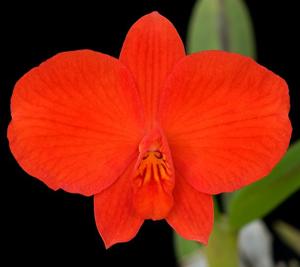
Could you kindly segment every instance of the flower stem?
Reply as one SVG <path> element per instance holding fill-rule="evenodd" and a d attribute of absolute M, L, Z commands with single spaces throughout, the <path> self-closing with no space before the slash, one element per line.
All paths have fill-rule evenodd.
<path fill-rule="evenodd" d="M 238 249 L 237 240 L 237 233 L 231 230 L 229 226 L 228 222 L 225 216 L 219 219 L 214 225 L 214 229 L 208 244 L 205 248 L 205 251 L 209 267 L 238 267 L 239 265 Z"/>

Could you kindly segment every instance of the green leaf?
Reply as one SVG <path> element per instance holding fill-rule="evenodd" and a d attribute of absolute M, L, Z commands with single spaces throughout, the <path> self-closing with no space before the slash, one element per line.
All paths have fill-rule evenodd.
<path fill-rule="evenodd" d="M 238 247 L 237 236 L 238 238 L 237 232 L 233 231 L 228 224 L 228 220 L 226 216 L 222 216 L 218 221 L 214 223 L 214 227 L 207 246 L 204 247 L 204 251 L 207 259 L 208 266 L 219 267 L 235 267 L 239 266 Z"/>
<path fill-rule="evenodd" d="M 201 246 L 201 244 L 194 241 L 187 240 L 181 237 L 174 231 L 174 241 L 175 251 L 178 262 L 183 262 L 184 259 L 196 252 L 200 250 Z"/>
<path fill-rule="evenodd" d="M 283 241 L 300 256 L 300 231 L 295 228 L 292 226 L 284 222 L 280 221 L 279 221 L 274 224 L 274 229 Z"/>
<path fill-rule="evenodd" d="M 228 208 L 229 222 L 232 228 L 237 230 L 254 219 L 261 218 L 266 215 L 300 188 L 300 141 L 291 146 L 287 153 L 277 166 L 272 171 L 267 177 L 238 191 L 233 195 Z"/>
<path fill-rule="evenodd" d="M 195 5 L 191 16 L 187 36 L 187 47 L 188 53 L 191 53 L 203 50 L 224 50 L 238 53 L 255 58 L 255 47 L 254 34 L 250 16 L 246 6 L 242 0 L 198 0 Z"/>

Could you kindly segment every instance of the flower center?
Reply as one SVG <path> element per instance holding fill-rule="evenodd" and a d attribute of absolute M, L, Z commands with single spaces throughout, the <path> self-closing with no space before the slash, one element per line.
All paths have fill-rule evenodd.
<path fill-rule="evenodd" d="M 162 151 L 148 151 L 144 154 L 140 163 L 137 169 L 137 175 L 136 179 L 140 186 L 143 184 L 149 183 L 153 180 L 156 182 L 161 182 L 161 180 L 166 180 L 170 179 L 171 173 L 170 167 L 166 159 L 166 155 L 161 152 Z"/>
<path fill-rule="evenodd" d="M 174 173 L 169 149 L 165 139 L 160 133 L 157 131 L 146 136 L 142 141 L 139 147 L 140 153 L 137 161 L 133 178 L 133 199 L 135 208 L 138 214 L 145 219 L 150 219 L 157 220 L 166 218 L 173 205 L 173 197 L 172 193 L 174 186 Z"/>

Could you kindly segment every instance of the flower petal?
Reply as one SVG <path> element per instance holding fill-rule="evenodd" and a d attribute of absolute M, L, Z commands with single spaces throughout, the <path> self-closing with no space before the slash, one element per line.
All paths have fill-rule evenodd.
<path fill-rule="evenodd" d="M 256 63 L 252 59 L 236 54 L 218 51 L 207 51 L 189 56 L 177 64 L 166 85 L 160 108 L 161 122 L 169 142 L 175 168 L 180 169 L 186 179 L 199 191 L 211 194 L 215 194 L 226 191 L 232 191 L 266 176 L 283 155 L 288 147 L 291 133 L 291 125 L 288 117 L 289 107 L 288 87 L 283 79 Z"/>
<path fill-rule="evenodd" d="M 156 12 L 154 12 L 141 18 L 133 25 L 126 36 L 120 56 L 120 60 L 131 70 L 136 82 L 146 114 L 146 121 L 150 124 L 152 124 L 158 107 L 162 86 L 165 81 L 167 76 L 172 70 L 175 64 L 180 59 L 185 56 L 184 46 L 174 26 L 167 19 Z"/>
<path fill-rule="evenodd" d="M 187 239 L 191 240 L 195 240 L 202 243 L 207 244 L 209 236 L 212 230 L 213 224 L 213 203 L 212 196 L 198 192 L 191 186 L 186 182 L 185 178 L 176 171 L 176 183 L 174 193 L 174 206 L 171 212 L 167 218 L 167 222 L 173 227 L 178 234 Z"/>
<path fill-rule="evenodd" d="M 113 185 L 100 193 L 94 196 L 94 207 L 96 224 L 99 232 L 105 244 L 106 248 L 108 248 L 113 245 L 120 242 L 126 242 L 132 239 L 137 233 L 143 222 L 143 220 L 137 215 L 133 206 L 133 202 L 131 178 L 134 165 L 132 162 L 127 169 Z"/>
<path fill-rule="evenodd" d="M 132 77 L 125 67 L 117 60 L 101 53 L 86 50 L 64 53 L 60 53 L 26 74 L 17 83 L 13 93 L 11 106 L 12 114 L 12 121 L 9 127 L 8 136 L 12 152 L 20 165 L 31 175 L 41 180 L 53 189 L 62 188 L 67 191 L 89 195 L 97 193 L 112 184 L 128 165 L 136 152 L 138 144 L 141 138 L 142 124 L 140 102 Z"/>

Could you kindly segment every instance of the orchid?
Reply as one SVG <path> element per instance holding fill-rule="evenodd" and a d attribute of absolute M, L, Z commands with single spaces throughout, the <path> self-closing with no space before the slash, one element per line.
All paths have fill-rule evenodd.
<path fill-rule="evenodd" d="M 12 120 L 9 127 L 8 134 L 11 151 L 22 168 L 54 190 L 61 189 L 70 192 L 94 197 L 94 209 L 97 228 L 107 248 L 118 242 L 125 242 L 133 238 L 146 219 L 159 220 L 164 219 L 184 238 L 207 243 L 213 224 L 213 204 L 212 195 L 236 190 L 266 176 L 283 156 L 288 147 L 291 134 L 291 125 L 288 117 L 289 105 L 288 87 L 284 80 L 249 58 L 238 54 L 221 51 L 207 51 L 186 55 L 183 44 L 174 26 L 156 11 L 139 19 L 129 31 L 123 45 L 119 59 L 97 52 L 86 50 L 59 53 L 24 75 L 17 83 L 14 89 L 11 105 Z"/>

